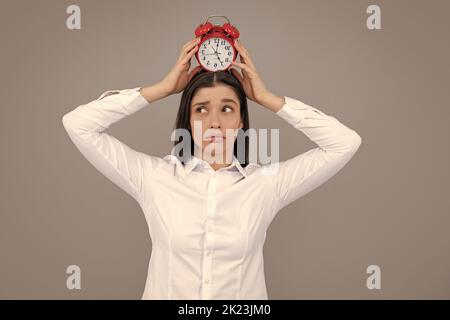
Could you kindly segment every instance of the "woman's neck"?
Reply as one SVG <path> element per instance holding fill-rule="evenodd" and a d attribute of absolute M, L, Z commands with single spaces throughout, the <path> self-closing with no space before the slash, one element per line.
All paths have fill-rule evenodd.
<path fill-rule="evenodd" d="M 216 160 L 214 156 L 203 156 L 198 153 L 200 152 L 193 152 L 196 157 L 201 159 L 205 161 L 216 171 L 220 169 L 221 168 L 230 166 L 232 163 L 232 155 L 229 160 L 226 156 L 221 155 L 220 154 Z"/>

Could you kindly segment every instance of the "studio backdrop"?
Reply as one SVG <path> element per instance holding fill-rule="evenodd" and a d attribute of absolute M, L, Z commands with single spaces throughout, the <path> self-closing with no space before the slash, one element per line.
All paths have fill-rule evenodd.
<path fill-rule="evenodd" d="M 61 120 L 65 114 L 100 97 L 106 91 L 144 87 L 160 82 L 177 61 L 182 45 L 195 37 L 194 29 L 210 15 L 226 15 L 240 31 L 239 39 L 248 50 L 261 78 L 268 89 L 277 96 L 294 98 L 334 117 L 360 135 L 362 142 L 358 150 L 344 167 L 325 183 L 286 206 L 275 216 L 268 229 L 264 245 L 264 272 L 269 299 L 375 299 L 450 298 L 450 255 L 449 141 L 450 134 L 449 83 L 448 1 L 363 1 L 359 0 L 325 1 L 172 1 L 117 0 L 111 1 L 22 1 L 2 0 L 0 13 L 1 53 L 1 105 L 0 270 L 0 299 L 140 299 L 144 289 L 152 247 L 152 239 L 142 208 L 134 199 L 87 162 L 68 136 Z M 108 128 L 107 132 L 137 151 L 161 158 L 169 154 L 173 146 L 171 135 L 182 96 L 181 92 L 157 101 Z M 250 127 L 257 129 L 279 129 L 279 160 L 284 161 L 318 146 L 283 119 L 248 99 Z M 192 68 L 199 64 L 192 58 Z"/>

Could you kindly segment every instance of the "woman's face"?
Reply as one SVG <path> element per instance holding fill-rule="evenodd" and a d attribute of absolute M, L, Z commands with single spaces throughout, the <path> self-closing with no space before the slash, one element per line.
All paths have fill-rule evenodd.
<path fill-rule="evenodd" d="M 208 162 L 223 163 L 229 163 L 233 152 L 233 148 L 238 129 L 243 127 L 243 123 L 240 116 L 240 105 L 239 100 L 233 89 L 225 85 L 220 84 L 210 88 L 202 88 L 197 91 L 191 102 L 191 113 L 190 124 L 193 137 L 195 143 L 196 157 L 202 154 L 202 158 L 210 159 L 214 156 L 214 160 Z"/>

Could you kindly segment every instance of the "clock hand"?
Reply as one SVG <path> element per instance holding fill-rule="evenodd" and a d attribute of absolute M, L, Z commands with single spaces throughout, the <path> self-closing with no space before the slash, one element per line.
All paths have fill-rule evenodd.
<path fill-rule="evenodd" d="M 217 58 L 223 67 L 223 64 L 219 56 L 217 56 Z"/>

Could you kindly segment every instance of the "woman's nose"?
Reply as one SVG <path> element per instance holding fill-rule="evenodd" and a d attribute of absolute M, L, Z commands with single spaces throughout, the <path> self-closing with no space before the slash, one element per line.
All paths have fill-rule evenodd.
<path fill-rule="evenodd" d="M 214 112 L 211 114 L 210 123 L 210 128 L 220 128 L 220 120 L 218 115 Z"/>

